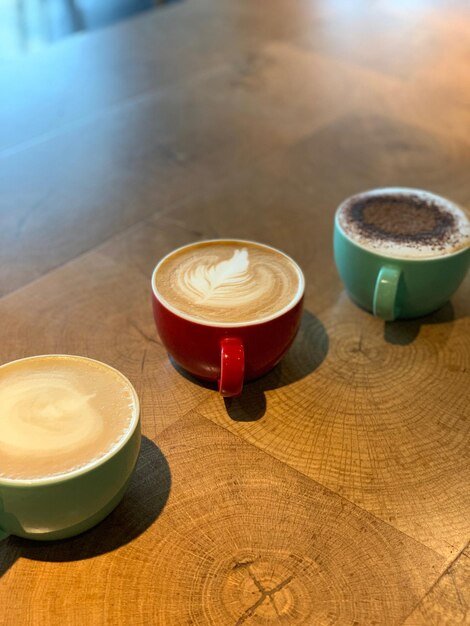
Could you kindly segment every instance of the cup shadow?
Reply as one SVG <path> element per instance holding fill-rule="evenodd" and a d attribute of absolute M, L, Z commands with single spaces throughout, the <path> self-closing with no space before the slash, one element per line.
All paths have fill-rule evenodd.
<path fill-rule="evenodd" d="M 289 385 L 308 376 L 318 368 L 325 358 L 329 349 L 329 339 L 325 328 L 318 318 L 309 311 L 304 310 L 299 331 L 294 342 L 282 360 L 273 370 L 257 380 L 246 383 L 240 397 L 224 399 L 227 413 L 232 420 L 240 422 L 250 422 L 260 420 L 266 413 L 267 403 L 265 392 Z"/>
<path fill-rule="evenodd" d="M 307 310 L 304 310 L 299 331 L 294 342 L 280 363 L 272 370 L 261 378 L 245 383 L 240 397 L 224 399 L 226 409 L 228 414 L 234 421 L 249 422 L 261 419 L 266 411 L 266 399 L 265 392 L 271 390 L 288 385 L 305 377 L 311 373 L 322 363 L 328 352 L 329 346 L 329 339 L 326 330 L 317 317 Z M 177 372 L 193 384 L 212 390 L 217 392 L 217 383 L 200 380 L 185 370 L 168 355 L 170 361 Z"/>
<path fill-rule="evenodd" d="M 149 528 L 162 512 L 168 499 L 171 488 L 171 473 L 167 460 L 155 443 L 143 436 L 139 458 L 128 489 L 123 499 L 113 512 L 95 527 L 75 537 L 56 541 L 35 541 L 12 536 L 0 543 L 0 577 L 10 568 L 19 557 L 38 561 L 59 562 L 76 561 L 92 558 L 115 550 L 131 542 Z"/>
<path fill-rule="evenodd" d="M 396 320 L 392 322 L 385 322 L 384 327 L 384 338 L 387 343 L 395 345 L 405 346 L 411 344 L 418 336 L 422 326 L 433 324 L 443 324 L 451 322 L 455 319 L 455 313 L 451 302 L 448 302 L 438 310 L 424 317 L 406 320 Z"/>

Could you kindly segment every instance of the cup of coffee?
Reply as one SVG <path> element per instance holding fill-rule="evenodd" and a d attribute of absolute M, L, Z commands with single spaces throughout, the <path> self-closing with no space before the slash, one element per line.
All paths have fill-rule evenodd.
<path fill-rule="evenodd" d="M 470 222 L 464 211 L 451 201 L 427 191 L 405 188 L 384 188 L 364 192 L 347 199 L 337 208 L 334 231 L 334 251 L 336 264 L 340 275 L 352 300 L 375 315 L 389 321 L 399 318 L 411 318 L 425 315 L 441 307 L 457 289 L 463 280 L 470 264 Z"/>
<path fill-rule="evenodd" d="M 156 325 L 163 344 L 176 362 L 194 376 L 207 381 L 218 381 L 220 393 L 224 396 L 234 396 L 241 393 L 244 380 L 251 380 L 264 374 L 278 363 L 293 341 L 300 325 L 304 291 L 304 277 L 298 265 L 285 253 L 266 245 L 250 241 L 221 239 L 197 242 L 180 248 L 165 256 L 155 268 L 152 276 L 153 308 Z"/>
<path fill-rule="evenodd" d="M 112 367 L 86 357 L 63 355 L 47 355 L 25 358 L 2 365 L 0 371 L 0 538 L 12 535 L 38 540 L 61 539 L 83 532 L 102 520 L 120 501 L 130 480 L 140 449 L 140 413 L 138 397 L 129 380 Z"/>

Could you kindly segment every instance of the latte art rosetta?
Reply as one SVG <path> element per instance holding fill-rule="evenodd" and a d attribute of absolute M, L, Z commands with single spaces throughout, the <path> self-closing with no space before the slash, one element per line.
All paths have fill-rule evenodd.
<path fill-rule="evenodd" d="M 200 263 L 196 260 L 197 265 L 193 268 L 194 262 L 190 258 L 181 266 L 178 278 L 178 287 L 182 294 L 187 294 L 188 298 L 194 298 L 195 304 L 204 304 L 210 306 L 220 307 L 235 306 L 255 300 L 262 297 L 264 292 L 269 285 L 269 273 L 267 268 L 263 266 L 256 267 L 250 263 L 249 254 L 246 248 L 235 251 L 230 259 L 217 262 L 217 258 L 208 258 L 206 262 Z"/>
<path fill-rule="evenodd" d="M 263 320 L 282 310 L 292 302 L 299 293 L 302 278 L 300 271 L 291 259 L 279 251 L 256 243 L 231 240 L 217 240 L 191 245 L 176 251 L 163 261 L 156 271 L 155 285 L 159 293 L 168 304 L 196 320 L 225 323 L 232 323 Z"/>

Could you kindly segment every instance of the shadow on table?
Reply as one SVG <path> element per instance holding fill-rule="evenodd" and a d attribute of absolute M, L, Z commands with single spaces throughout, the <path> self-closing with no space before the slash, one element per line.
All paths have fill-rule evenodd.
<path fill-rule="evenodd" d="M 149 528 L 161 513 L 168 499 L 171 487 L 171 474 L 166 458 L 157 446 L 146 437 L 142 437 L 141 451 L 131 483 L 122 501 L 110 515 L 98 525 L 82 534 L 68 539 L 44 542 L 11 537 L 0 543 L 0 577 L 4 574 L 19 557 L 40 561 L 57 562 L 73 561 L 91 558 L 114 550 L 132 541 Z"/>
<path fill-rule="evenodd" d="M 309 375 L 320 365 L 328 353 L 329 345 L 329 340 L 326 330 L 321 322 L 310 312 L 305 310 L 303 314 L 300 328 L 297 336 L 293 344 L 283 359 L 273 370 L 257 380 L 245 383 L 241 396 L 234 398 L 225 398 L 225 404 L 228 415 L 235 421 L 248 422 L 261 419 L 266 411 L 266 399 L 265 392 L 271 390 L 288 385 Z M 171 363 L 178 373 L 194 384 L 217 392 L 217 383 L 204 382 L 191 375 L 180 366 L 169 356 Z"/>
<path fill-rule="evenodd" d="M 426 325 L 443 324 L 449 323 L 455 319 L 454 309 L 451 303 L 447 302 L 443 307 L 429 315 L 419 318 L 407 320 L 398 320 L 391 322 L 385 322 L 384 329 L 384 339 L 389 344 L 405 346 L 410 344 L 418 337 L 421 327 Z M 448 333 L 452 330 L 449 328 Z"/>
<path fill-rule="evenodd" d="M 267 405 L 265 392 L 283 387 L 291 384 L 306 377 L 316 370 L 326 357 L 329 347 L 329 337 L 321 321 L 306 309 L 303 314 L 300 330 L 293 344 L 281 362 L 270 372 L 261 378 L 245 384 L 242 395 L 238 397 L 225 399 L 226 410 L 231 419 L 241 422 L 249 422 L 261 419 L 265 414 Z"/>

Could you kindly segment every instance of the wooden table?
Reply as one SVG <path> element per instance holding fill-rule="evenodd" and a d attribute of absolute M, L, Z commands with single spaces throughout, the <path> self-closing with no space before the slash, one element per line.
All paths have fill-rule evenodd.
<path fill-rule="evenodd" d="M 98 32 L 74 37 L 22 62 L 0 67 L 0 190 L 0 362 L 36 353 L 76 353 L 100 359 L 120 369 L 134 382 L 143 404 L 143 449 L 134 479 L 122 504 L 99 526 L 74 540 L 45 544 L 11 538 L 0 545 L 0 623 L 10 625 L 231 625 L 302 624 L 393 625 L 470 624 L 470 463 L 469 455 L 470 281 L 466 282 L 447 306 L 425 319 L 386 324 L 354 306 L 345 294 L 332 260 L 332 221 L 336 205 L 348 194 L 387 184 L 424 187 L 470 207 L 470 16 L 466 0 L 425 2 L 306 0 L 261 2 L 218 0 L 187 0 Z M 198 239 L 229 236 L 255 239 L 283 249 L 301 263 L 307 278 L 306 309 L 299 337 L 281 365 L 263 379 L 248 385 L 241 398 L 224 402 L 212 388 L 202 386 L 175 369 L 159 341 L 151 314 L 149 278 L 157 259 L 175 247 Z"/>

